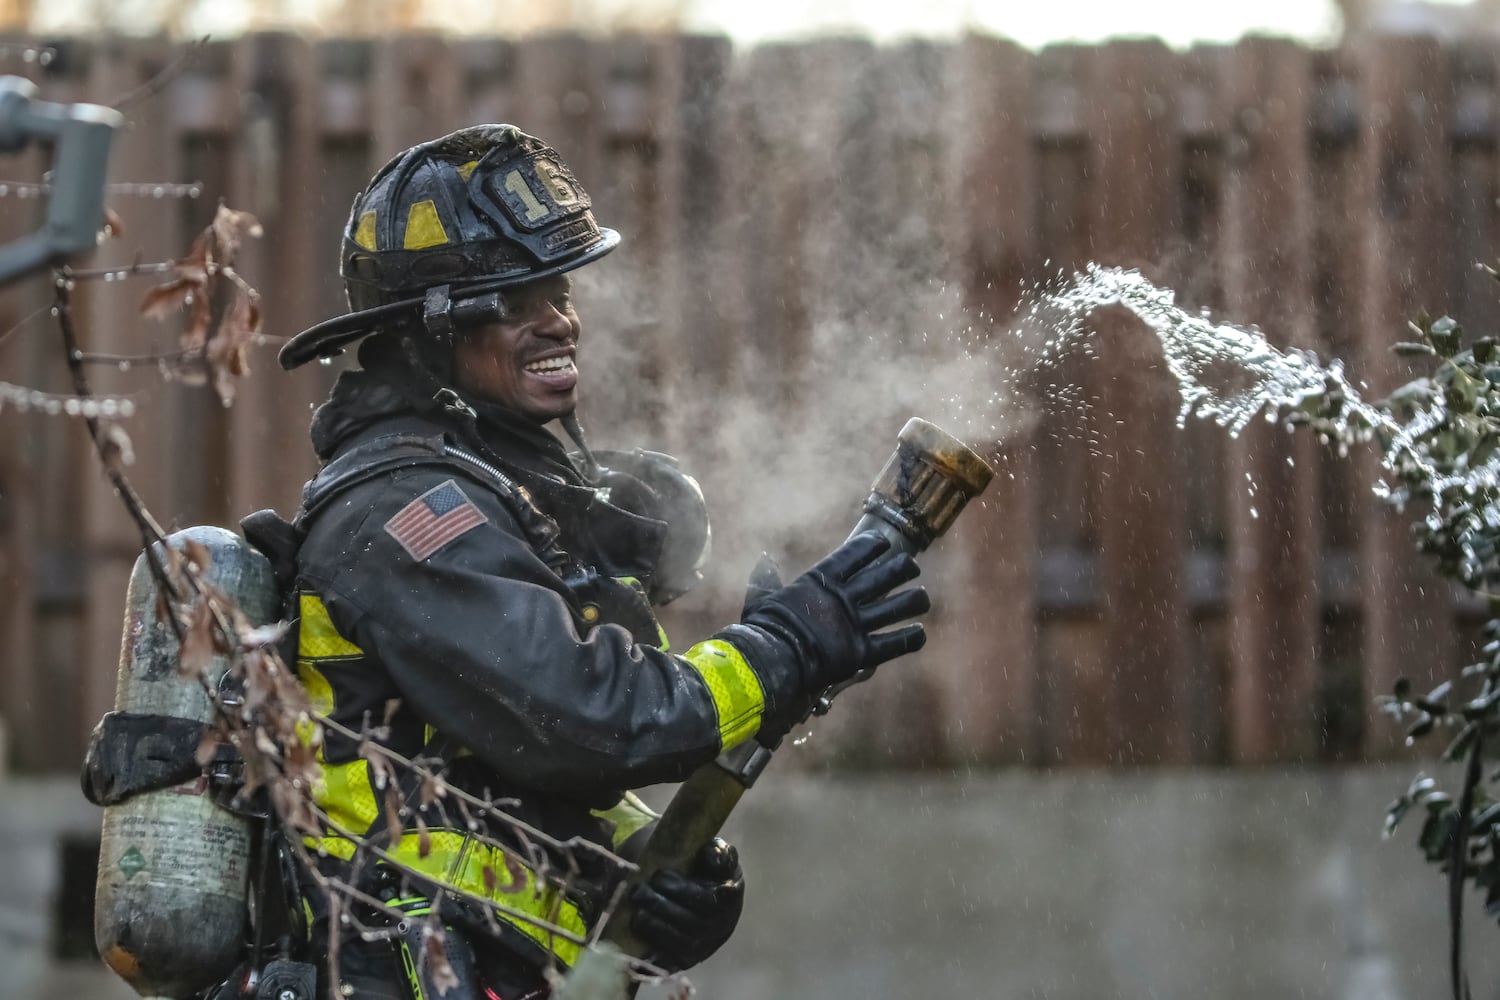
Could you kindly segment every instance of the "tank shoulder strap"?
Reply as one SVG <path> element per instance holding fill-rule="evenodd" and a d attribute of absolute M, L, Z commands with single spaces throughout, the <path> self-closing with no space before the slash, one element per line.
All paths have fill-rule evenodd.
<path fill-rule="evenodd" d="M 558 546 L 559 528 L 555 521 L 538 508 L 527 490 L 496 465 L 448 443 L 444 435 L 400 432 L 376 437 L 355 446 L 328 463 L 304 489 L 301 507 L 292 523 L 300 543 L 311 523 L 333 499 L 357 486 L 393 472 L 421 466 L 433 466 L 452 471 L 496 495 L 517 520 L 532 547 L 549 565 L 566 561 Z"/>

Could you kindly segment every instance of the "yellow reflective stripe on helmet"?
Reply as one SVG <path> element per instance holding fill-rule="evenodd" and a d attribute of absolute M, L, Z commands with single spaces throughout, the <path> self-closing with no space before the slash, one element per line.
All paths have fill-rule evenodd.
<path fill-rule="evenodd" d="M 764 692 L 759 680 L 741 653 L 732 644 L 719 640 L 710 640 L 694 645 L 681 657 L 704 679 L 717 710 L 722 749 L 728 750 L 753 735 L 758 729 L 764 708 Z"/>
<path fill-rule="evenodd" d="M 538 885 L 535 873 L 496 845 L 477 843 L 464 834 L 454 831 L 430 831 L 428 855 L 421 857 L 421 834 L 409 832 L 389 855 L 397 863 L 444 884 L 563 929 L 583 939 L 588 929 L 577 907 L 555 885 Z M 575 963 L 583 946 L 559 936 L 521 916 L 496 911 L 494 915 L 539 943 L 569 967 Z M 490 873 L 487 887 L 486 868 Z"/>
<path fill-rule="evenodd" d="M 471 160 L 457 167 L 457 171 L 459 175 L 463 180 L 468 181 L 473 171 L 478 166 L 478 160 Z"/>
<path fill-rule="evenodd" d="M 304 592 L 299 595 L 299 659 L 326 659 L 338 657 L 355 657 L 364 655 L 362 650 L 342 636 L 332 623 L 325 606 L 317 594 Z"/>
<path fill-rule="evenodd" d="M 591 811 L 594 816 L 612 825 L 612 848 L 618 850 L 627 839 L 659 817 L 654 811 L 632 792 L 626 791 L 618 803 L 608 809 Z"/>
<path fill-rule="evenodd" d="M 361 214 L 353 238 L 355 243 L 366 250 L 376 250 L 376 211 L 366 211 Z"/>
<path fill-rule="evenodd" d="M 404 241 L 404 248 L 409 250 L 447 244 L 449 238 L 444 228 L 433 200 L 427 199 L 414 203 L 409 209 Z"/>

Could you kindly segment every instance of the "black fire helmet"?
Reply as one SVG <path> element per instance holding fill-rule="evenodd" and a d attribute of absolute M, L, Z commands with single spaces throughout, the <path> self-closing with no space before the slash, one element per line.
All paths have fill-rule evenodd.
<path fill-rule="evenodd" d="M 403 151 L 384 166 L 355 200 L 344 234 L 340 268 L 351 312 L 318 324 L 291 338 L 279 353 L 280 366 L 289 370 L 315 359 L 330 357 L 382 326 L 419 319 L 434 339 L 446 341 L 455 325 L 493 321 L 505 315 L 501 289 L 570 271 L 604 256 L 620 242 L 619 233 L 596 225 L 588 196 L 551 146 L 509 124 L 469 127 Z"/>

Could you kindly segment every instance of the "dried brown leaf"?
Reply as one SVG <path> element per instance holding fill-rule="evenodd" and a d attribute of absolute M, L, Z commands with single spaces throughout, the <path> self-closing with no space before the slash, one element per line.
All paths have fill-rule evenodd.
<path fill-rule="evenodd" d="M 194 292 L 202 287 L 202 283 L 180 277 L 148 289 L 143 297 L 139 310 L 143 317 L 155 319 L 165 318 L 191 302 Z"/>
<path fill-rule="evenodd" d="M 109 423 L 100 426 L 99 435 L 101 456 L 107 468 L 119 472 L 134 464 L 135 458 L 132 441 L 127 433 L 119 424 Z"/>
<path fill-rule="evenodd" d="M 404 829 L 400 813 L 401 809 L 400 795 L 394 782 L 386 787 L 384 799 L 384 813 L 387 827 L 388 845 L 393 848 L 400 843 Z"/>
<path fill-rule="evenodd" d="M 179 671 L 184 677 L 193 678 L 206 677 L 215 657 L 213 620 L 206 601 L 199 600 L 190 611 L 179 651 Z"/>
<path fill-rule="evenodd" d="M 247 622 L 242 624 L 238 619 L 236 623 L 241 645 L 248 649 L 256 649 L 275 646 L 289 630 L 289 622 L 279 621 L 255 627 Z"/>
<path fill-rule="evenodd" d="M 223 744 L 222 734 L 215 728 L 206 728 L 200 739 L 195 752 L 195 760 L 200 767 L 206 767 L 216 754 L 219 747 Z"/>
<path fill-rule="evenodd" d="M 253 650 L 243 654 L 240 661 L 243 681 L 242 704 L 242 712 L 247 718 L 260 710 L 274 695 L 274 686 L 268 681 L 260 667 L 261 651 Z"/>
<path fill-rule="evenodd" d="M 317 836 L 322 833 L 322 825 L 315 806 L 307 789 L 299 789 L 286 782 L 275 782 L 271 784 L 273 804 L 283 823 L 294 831 L 306 835 Z"/>
<path fill-rule="evenodd" d="M 440 797 L 446 793 L 446 788 L 443 782 L 431 773 L 423 774 L 419 792 L 420 798 L 420 806 L 425 809 L 433 804 Z"/>
<path fill-rule="evenodd" d="M 265 782 L 268 770 L 264 765 L 262 757 L 255 748 L 255 742 L 246 730 L 240 729 L 229 732 L 230 740 L 244 762 L 244 783 L 240 794 L 247 797 L 254 794 Z"/>
<path fill-rule="evenodd" d="M 431 836 L 427 825 L 419 811 L 415 817 L 419 835 L 418 840 L 418 855 L 419 859 L 425 859 L 430 855 L 432 848 Z"/>
<path fill-rule="evenodd" d="M 189 566 L 194 572 L 203 573 L 209 570 L 212 564 L 212 557 L 207 547 L 193 539 L 189 538 L 184 540 L 182 550 Z"/>
<path fill-rule="evenodd" d="M 218 207 L 210 229 L 213 234 L 220 262 L 233 264 L 245 236 L 257 238 L 263 235 L 263 229 L 255 216 L 248 212 L 231 209 L 221 202 Z"/>
<path fill-rule="evenodd" d="M 359 753 L 368 762 L 374 786 L 377 790 L 384 790 L 397 784 L 394 765 L 378 745 L 367 740 L 361 743 Z"/>
<path fill-rule="evenodd" d="M 505 865 L 507 881 L 499 887 L 500 891 L 506 894 L 518 893 L 526 888 L 527 882 L 524 868 L 517 859 L 512 857 L 509 851 L 501 850 L 501 854 Z"/>
<path fill-rule="evenodd" d="M 126 228 L 122 219 L 114 210 L 106 206 L 104 210 L 104 232 L 108 238 L 119 238 L 123 236 Z"/>
<path fill-rule="evenodd" d="M 305 743 L 292 734 L 291 738 L 282 740 L 282 744 L 285 748 L 284 772 L 294 788 L 305 793 L 311 791 L 320 778 L 322 769 L 317 759 L 315 745 L 311 742 Z"/>
<path fill-rule="evenodd" d="M 206 357 L 202 357 L 211 334 L 212 314 L 212 305 L 210 289 L 205 284 L 194 292 L 184 301 L 191 309 L 180 342 L 183 352 L 200 354 L 199 361 L 206 361 Z"/>
<path fill-rule="evenodd" d="M 160 318 L 187 307 L 188 311 L 180 341 L 184 360 L 168 373 L 187 384 L 201 385 L 211 382 L 226 406 L 234 396 L 233 378 L 249 373 L 249 348 L 260 333 L 262 320 L 258 296 L 232 269 L 245 238 L 262 236 L 261 226 L 252 215 L 220 205 L 212 223 L 198 235 L 187 255 L 175 262 L 171 279 L 147 291 L 141 307 L 143 315 Z"/>
<path fill-rule="evenodd" d="M 263 727 L 255 727 L 253 732 L 255 749 L 266 758 L 273 760 L 278 759 L 280 752 L 277 744 Z"/>
<path fill-rule="evenodd" d="M 459 981 L 449 961 L 447 954 L 445 934 L 440 924 L 432 920 L 424 929 L 425 943 L 423 957 L 427 967 L 429 978 L 441 996 L 458 987 Z"/>

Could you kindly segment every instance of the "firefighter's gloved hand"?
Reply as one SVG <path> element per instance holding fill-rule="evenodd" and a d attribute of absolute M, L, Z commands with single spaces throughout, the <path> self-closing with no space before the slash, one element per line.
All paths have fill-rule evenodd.
<path fill-rule="evenodd" d="M 768 553 L 762 552 L 750 575 L 747 585 L 741 616 L 749 615 L 760 602 L 784 586 L 778 564 Z"/>
<path fill-rule="evenodd" d="M 921 648 L 926 639 L 922 624 L 913 622 L 889 631 L 878 631 L 929 611 L 931 602 L 924 588 L 914 588 L 891 593 L 917 577 L 921 571 L 909 553 L 891 553 L 889 540 L 872 531 L 855 535 L 791 583 L 761 598 L 743 617 L 742 622 L 780 638 L 799 661 L 804 696 L 813 695 L 862 671 Z"/>
<path fill-rule="evenodd" d="M 651 960 L 671 972 L 700 964 L 720 948 L 732 935 L 743 908 L 744 880 L 736 849 L 719 837 L 699 851 L 688 873 L 669 870 L 659 871 L 633 891 L 632 929 L 652 950 Z"/>

